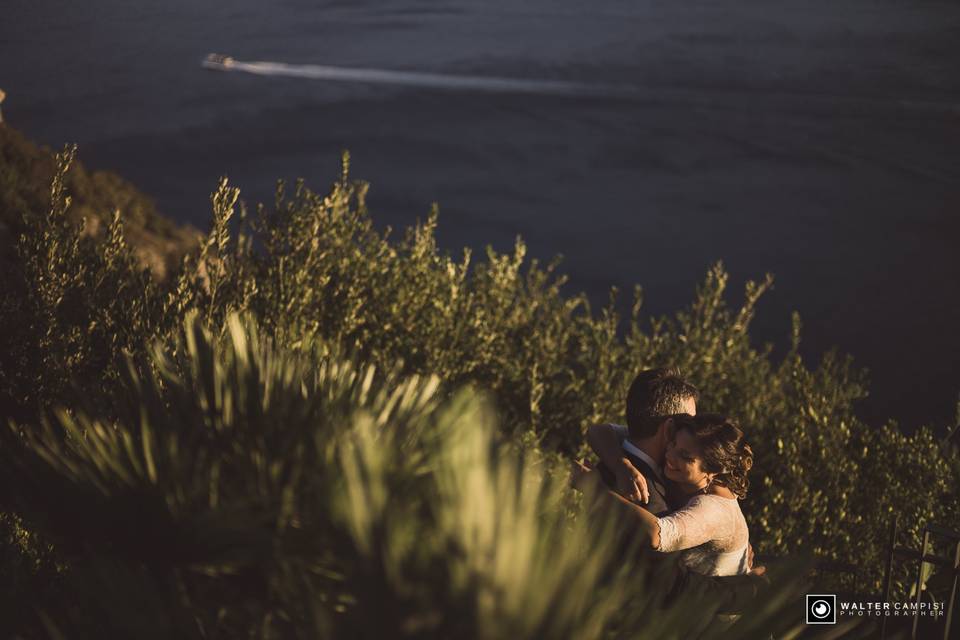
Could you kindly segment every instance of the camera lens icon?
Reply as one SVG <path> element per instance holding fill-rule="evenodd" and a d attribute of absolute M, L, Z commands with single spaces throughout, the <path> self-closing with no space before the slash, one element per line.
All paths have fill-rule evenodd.
<path fill-rule="evenodd" d="M 806 624 L 836 624 L 836 595 L 832 594 L 808 594 L 806 597 Z"/>

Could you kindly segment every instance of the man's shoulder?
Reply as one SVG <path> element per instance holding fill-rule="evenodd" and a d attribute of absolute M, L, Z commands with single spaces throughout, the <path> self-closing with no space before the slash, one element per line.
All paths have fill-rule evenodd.
<path fill-rule="evenodd" d="M 625 440 L 629 437 L 629 430 L 626 425 L 622 425 L 615 423 L 606 423 L 616 434 L 621 442 Z"/>

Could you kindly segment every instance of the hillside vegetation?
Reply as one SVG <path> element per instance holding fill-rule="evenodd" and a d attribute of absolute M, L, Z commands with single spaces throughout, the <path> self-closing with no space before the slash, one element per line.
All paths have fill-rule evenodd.
<path fill-rule="evenodd" d="M 122 212 L 125 235 L 140 263 L 150 268 L 154 276 L 161 278 L 178 265 L 182 255 L 198 246 L 200 235 L 197 230 L 176 224 L 158 212 L 152 200 L 116 174 L 102 171 L 89 172 L 79 161 L 73 163 L 65 179 L 66 193 L 71 199 L 68 219 L 78 224 L 85 218 L 84 234 L 102 238 L 116 210 Z M 40 219 L 50 208 L 50 186 L 56 166 L 53 154 L 29 141 L 24 135 L 3 123 L 0 127 L 0 261 L 6 265 L 14 258 L 13 249 L 24 230 L 24 221 Z"/>
<path fill-rule="evenodd" d="M 799 358 L 800 322 L 796 317 L 787 355 L 778 361 L 750 342 L 749 325 L 770 278 L 747 283 L 742 307 L 727 304 L 728 276 L 719 264 L 708 272 L 686 308 L 669 317 L 644 317 L 638 288 L 630 318 L 617 317 L 615 299 L 601 310 L 566 292 L 556 266 L 527 260 L 521 239 L 511 254 L 449 255 L 436 246 L 437 211 L 398 236 L 375 230 L 365 205 L 368 186 L 343 173 L 326 194 L 279 184 L 274 205 L 248 211 L 225 178 L 211 196 L 213 225 L 199 247 L 162 281 L 149 276 L 126 239 L 126 216 L 114 216 L 102 236 L 83 240 L 66 201 L 73 150 L 66 150 L 53 173 L 51 205 L 25 227 L 0 307 L 0 399 L 11 424 L 3 439 L 0 502 L 8 543 L 3 559 L 16 579 L 4 602 L 21 618 L 40 602 L 48 628 L 83 637 L 106 632 L 148 637 L 257 637 L 387 635 L 450 637 L 596 637 L 603 629 L 618 636 L 681 637 L 704 619 L 674 610 L 659 615 L 663 628 L 638 619 L 655 600 L 626 576 L 611 577 L 611 558 L 619 557 L 608 531 L 593 532 L 563 485 L 562 459 L 584 454 L 583 432 L 593 422 L 622 419 L 624 391 L 635 373 L 650 366 L 677 365 L 704 391 L 700 406 L 739 418 L 757 455 L 745 510 L 757 553 L 819 557 L 855 563 L 863 569 L 852 589 L 878 591 L 887 526 L 894 513 L 900 517 L 902 542 L 916 546 L 919 527 L 933 521 L 960 527 L 960 464 L 929 427 L 907 436 L 893 425 L 867 426 L 854 413 L 868 383 L 849 360 L 831 353 L 813 368 Z M 742 620 L 738 638 L 794 622 L 773 604 Z M 905 567 L 895 575 L 900 590 L 909 579 Z"/>

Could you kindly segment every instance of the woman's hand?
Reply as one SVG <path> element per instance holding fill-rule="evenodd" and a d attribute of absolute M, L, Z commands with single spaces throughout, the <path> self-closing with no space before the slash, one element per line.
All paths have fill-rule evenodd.
<path fill-rule="evenodd" d="M 606 495 L 613 499 L 612 504 L 620 504 L 621 513 L 630 513 L 639 523 L 642 531 L 655 549 L 659 546 L 659 523 L 657 517 L 650 513 L 634 501 L 629 500 L 620 494 L 606 488 L 598 471 L 587 466 L 581 461 L 574 461 L 571 467 L 571 485 L 582 491 L 589 491 L 591 486 L 596 490 L 595 496 Z M 630 464 L 631 469 L 639 475 L 639 479 L 634 481 L 635 476 L 631 473 L 625 472 L 631 479 L 631 483 L 636 482 L 646 490 L 646 482 L 642 475 Z M 611 504 L 610 502 L 598 498 L 598 504 Z M 639 491 L 638 485 L 633 485 Z"/>
<path fill-rule="evenodd" d="M 640 504 L 646 504 L 649 500 L 649 491 L 645 477 L 638 471 L 628 459 L 622 458 L 619 464 L 615 466 L 614 471 L 616 482 L 617 492 L 630 501 Z"/>
<path fill-rule="evenodd" d="M 623 454 L 622 443 L 625 432 L 624 428 L 609 424 L 595 424 L 588 428 L 586 436 L 587 442 L 590 447 L 598 456 L 605 466 L 613 472 L 616 479 L 616 489 L 618 494 L 630 501 L 637 504 L 646 504 L 649 500 L 649 493 L 645 479 L 629 460 Z"/>
<path fill-rule="evenodd" d="M 748 542 L 747 563 L 748 572 L 750 575 L 763 576 L 766 574 L 766 567 L 762 565 L 755 565 L 754 563 L 755 557 L 753 548 L 751 543 Z"/>

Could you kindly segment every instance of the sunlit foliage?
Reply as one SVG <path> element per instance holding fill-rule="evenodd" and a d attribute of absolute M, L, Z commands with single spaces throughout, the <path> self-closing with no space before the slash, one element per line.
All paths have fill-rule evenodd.
<path fill-rule="evenodd" d="M 402 637 L 467 638 L 596 638 L 608 633 L 619 637 L 686 638 L 715 622 L 710 602 L 682 600 L 665 610 L 656 575 L 645 581 L 643 565 L 624 562 L 632 548 L 616 543 L 614 518 L 589 518 L 568 490 L 566 474 L 550 459 L 497 437 L 497 420 L 488 402 L 473 390 L 444 395 L 437 377 L 407 376 L 332 354 L 326 343 L 312 339 L 293 352 L 262 336 L 251 319 L 229 314 L 220 340 L 191 311 L 167 348 L 155 343 L 142 374 L 132 362 L 120 379 L 116 422 L 61 410 L 40 425 L 5 434 L 0 459 L 4 483 L 18 481 L 8 503 L 48 537 L 69 564 L 58 591 L 39 603 L 46 630 L 51 636 L 165 638 L 217 637 L 304 638 Z M 796 606 L 787 618 L 780 613 L 795 588 L 773 587 L 736 629 L 736 637 L 765 637 L 768 629 L 796 626 Z"/>
<path fill-rule="evenodd" d="M 770 278 L 747 284 L 743 306 L 733 310 L 725 301 L 729 279 L 721 266 L 711 269 L 687 308 L 670 317 L 646 318 L 636 290 L 631 318 L 618 318 L 616 300 L 596 311 L 582 295 L 567 294 L 556 266 L 527 261 L 522 240 L 507 254 L 449 256 L 436 245 L 437 211 L 396 239 L 374 227 L 364 203 L 368 185 L 350 180 L 347 168 L 326 195 L 278 184 L 275 204 L 249 212 L 225 179 L 212 195 L 213 226 L 197 252 L 161 283 L 143 271 L 124 240 L 121 214 L 100 241 L 83 242 L 70 216 L 63 179 L 73 153 L 61 153 L 47 214 L 25 228 L 0 308 L 0 394 L 17 435 L 4 449 L 10 476 L 0 508 L 15 531 L 77 531 L 77 541 L 111 553 L 86 556 L 61 536 L 50 540 L 71 580 L 90 580 L 89 598 L 122 597 L 154 607 L 150 629 L 264 629 L 263 637 L 295 628 L 325 633 L 385 623 L 399 634 L 554 637 L 554 623 L 591 635 L 627 622 L 605 612 L 621 595 L 602 591 L 604 555 L 579 556 L 586 531 L 566 509 L 548 509 L 560 496 L 547 471 L 560 459 L 583 453 L 583 430 L 593 422 L 621 419 L 624 391 L 637 370 L 660 365 L 678 365 L 704 392 L 700 407 L 739 417 L 757 455 L 750 494 L 743 504 L 758 553 L 794 555 L 805 551 L 862 565 L 856 590 L 877 591 L 887 522 L 895 512 L 907 521 L 903 541 L 915 543 L 918 527 L 931 520 L 958 526 L 958 465 L 928 428 L 906 436 L 892 424 L 873 429 L 855 416 L 868 382 L 848 360 L 830 353 L 813 369 L 799 357 L 799 318 L 784 359 L 750 342 L 749 325 Z M 536 454 L 539 466 L 489 453 L 502 438 Z M 43 494 L 67 508 L 31 512 L 25 497 Z M 533 601 L 536 584 L 516 572 L 529 572 L 550 587 Z M 361 607 L 378 588 L 389 607 Z M 158 574 L 152 564 L 173 563 L 177 575 Z M 606 594 L 600 599 L 567 589 L 566 584 Z M 464 613 L 463 623 L 448 620 L 445 607 Z M 20 548 L 43 557 L 46 542 Z M 459 391 L 467 386 L 482 391 L 489 402 Z M 250 601 L 230 600 L 227 584 Z M 115 584 L 140 585 L 117 594 Z M 581 566 L 583 578 L 562 573 Z"/>

